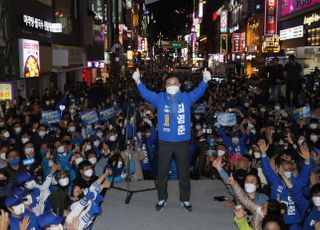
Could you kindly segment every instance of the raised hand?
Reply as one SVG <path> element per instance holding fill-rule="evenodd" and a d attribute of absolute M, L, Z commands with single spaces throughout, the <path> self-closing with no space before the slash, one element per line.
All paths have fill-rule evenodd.
<path fill-rule="evenodd" d="M 235 180 L 232 174 L 233 173 L 231 173 L 229 178 L 225 181 L 226 184 L 233 185 L 235 184 Z"/>
<path fill-rule="evenodd" d="M 137 85 L 141 82 L 140 79 L 140 73 L 138 67 L 134 73 L 133 73 L 132 77 L 134 81 L 135 81 Z"/>
<path fill-rule="evenodd" d="M 225 164 L 225 163 L 222 162 L 222 157 L 217 157 L 216 160 L 213 161 L 212 166 L 218 170 L 218 171 L 222 169 Z"/>
<path fill-rule="evenodd" d="M 310 163 L 310 159 L 311 157 L 310 152 L 306 143 L 305 143 L 301 145 L 300 148 L 299 155 L 304 159 L 305 163 L 309 164 Z"/>
<path fill-rule="evenodd" d="M 0 221 L 0 230 L 7 230 L 9 225 L 9 214 L 3 210 L 1 210 Z"/>
<path fill-rule="evenodd" d="M 29 225 L 30 225 L 30 219 L 28 215 L 26 215 L 23 219 L 23 220 L 19 222 L 19 229 L 22 230 L 27 230 Z"/>
<path fill-rule="evenodd" d="M 260 139 L 258 142 L 258 146 L 262 155 L 266 155 L 266 153 L 269 147 L 268 143 L 267 145 L 264 139 Z"/>
<path fill-rule="evenodd" d="M 211 74 L 207 69 L 206 67 L 205 70 L 202 72 L 203 76 L 203 81 L 206 83 L 210 81 L 211 79 Z"/>
<path fill-rule="evenodd" d="M 234 212 L 235 217 L 238 219 L 246 218 L 247 214 L 245 210 L 241 207 L 235 207 Z"/>

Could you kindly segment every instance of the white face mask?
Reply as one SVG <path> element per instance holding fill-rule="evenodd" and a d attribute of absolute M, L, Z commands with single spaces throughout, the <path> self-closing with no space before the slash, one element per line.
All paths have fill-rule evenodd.
<path fill-rule="evenodd" d="M 58 153 L 64 153 L 65 150 L 63 145 L 61 145 L 57 150 Z"/>
<path fill-rule="evenodd" d="M 15 127 L 15 132 L 17 133 L 21 133 L 22 128 L 21 127 L 17 127 L 16 129 Z"/>
<path fill-rule="evenodd" d="M 273 107 L 276 109 L 274 110 L 280 110 L 280 108 L 282 107 L 278 106 Z"/>
<path fill-rule="evenodd" d="M 166 88 L 166 92 L 171 95 L 174 95 L 178 93 L 179 91 L 180 90 L 178 86 L 169 86 L 167 87 Z"/>
<path fill-rule="evenodd" d="M 25 207 L 24 203 L 21 203 L 21 204 L 14 206 L 12 206 L 13 211 L 15 215 L 19 216 L 25 212 Z"/>
<path fill-rule="evenodd" d="M 86 151 L 92 150 L 90 149 L 92 148 L 91 145 L 87 145 L 86 147 Z"/>
<path fill-rule="evenodd" d="M 100 139 L 103 135 L 103 133 L 102 132 L 98 132 L 97 135 Z"/>
<path fill-rule="evenodd" d="M 195 126 L 196 130 L 200 130 L 201 129 L 201 125 L 197 125 Z"/>
<path fill-rule="evenodd" d="M 266 110 L 267 109 L 263 107 L 259 110 L 262 112 L 265 112 Z"/>
<path fill-rule="evenodd" d="M 218 150 L 217 153 L 218 156 L 223 156 L 225 153 L 225 151 L 223 150 Z"/>
<path fill-rule="evenodd" d="M 93 170 L 91 169 L 89 169 L 85 171 L 84 174 L 85 176 L 90 177 L 93 175 Z"/>
<path fill-rule="evenodd" d="M 199 115 L 195 115 L 195 119 L 198 120 L 202 117 Z"/>
<path fill-rule="evenodd" d="M 93 142 L 94 146 L 97 147 L 99 146 L 100 142 L 101 141 L 97 140 Z"/>
<path fill-rule="evenodd" d="M 0 154 L 0 159 L 5 160 L 6 160 L 6 152 Z"/>
<path fill-rule="evenodd" d="M 285 177 L 288 177 L 286 178 L 291 179 L 292 175 L 292 172 L 286 171 L 284 173 Z"/>
<path fill-rule="evenodd" d="M 32 201 L 32 197 L 29 193 L 25 198 L 28 200 L 24 201 L 24 204 L 28 206 L 31 205 L 33 200 Z"/>
<path fill-rule="evenodd" d="M 245 183 L 244 187 L 246 192 L 248 193 L 252 193 L 256 191 L 256 185 L 248 183 Z"/>
<path fill-rule="evenodd" d="M 80 164 L 83 160 L 83 158 L 81 157 L 77 158 L 75 160 L 76 165 Z"/>
<path fill-rule="evenodd" d="M 32 181 L 25 182 L 25 186 L 24 187 L 31 190 L 32 189 L 35 187 L 36 183 L 33 179 Z"/>
<path fill-rule="evenodd" d="M 303 139 L 299 139 L 298 141 L 298 145 L 303 145 L 301 144 L 305 141 Z"/>
<path fill-rule="evenodd" d="M 311 134 L 310 136 L 310 140 L 314 143 L 316 143 L 318 140 L 318 136 L 314 134 Z"/>
<path fill-rule="evenodd" d="M 110 136 L 109 140 L 111 141 L 115 141 L 117 138 L 117 136 L 115 135 L 111 135 L 113 136 Z"/>
<path fill-rule="evenodd" d="M 23 144 L 27 143 L 29 140 L 29 138 L 23 138 L 21 139 L 22 143 Z"/>
<path fill-rule="evenodd" d="M 94 165 L 95 163 L 96 165 L 97 159 L 96 157 L 95 157 L 88 159 L 89 162 Z"/>
<path fill-rule="evenodd" d="M 69 132 L 73 133 L 74 131 L 75 133 L 75 128 L 76 127 L 73 126 L 69 127 Z"/>
<path fill-rule="evenodd" d="M 49 160 L 48 165 L 50 168 L 54 166 L 54 162 L 51 160 Z"/>
<path fill-rule="evenodd" d="M 318 196 L 314 197 L 312 197 L 313 204 L 317 207 L 320 207 L 320 197 Z"/>
<path fill-rule="evenodd" d="M 34 149 L 32 148 L 27 148 L 23 151 L 25 151 L 25 154 L 29 154 L 34 152 Z"/>
<path fill-rule="evenodd" d="M 52 230 L 63 230 L 63 228 L 62 224 L 58 224 L 60 225 L 52 225 L 47 229 Z"/>
<path fill-rule="evenodd" d="M 9 138 L 10 137 L 10 133 L 7 131 L 6 132 L 5 131 L 3 135 L 5 138 Z"/>
<path fill-rule="evenodd" d="M 310 129 L 314 129 L 312 130 L 317 129 L 317 124 L 315 123 L 311 123 L 310 125 Z"/>
<path fill-rule="evenodd" d="M 238 144 L 239 142 L 239 138 L 235 137 L 232 138 L 232 143 L 234 144 Z"/>
<path fill-rule="evenodd" d="M 63 186 L 61 187 L 66 187 L 69 183 L 69 179 L 70 178 L 67 177 L 59 179 L 59 185 Z"/>
<path fill-rule="evenodd" d="M 44 137 L 46 133 L 45 131 L 39 131 L 39 135 L 40 137 Z"/>
<path fill-rule="evenodd" d="M 260 152 L 254 152 L 254 157 L 257 159 L 261 158 L 261 156 Z"/>
<path fill-rule="evenodd" d="M 121 168 L 123 164 L 123 162 L 121 161 L 119 161 L 117 167 L 117 168 Z"/>

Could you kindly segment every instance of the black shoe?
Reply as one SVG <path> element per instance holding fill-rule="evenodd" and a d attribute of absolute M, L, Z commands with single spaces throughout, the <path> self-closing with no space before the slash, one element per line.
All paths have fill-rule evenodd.
<path fill-rule="evenodd" d="M 166 206 L 167 202 L 166 200 L 161 200 L 159 201 L 158 201 L 155 207 L 156 210 L 159 211 L 161 210 Z"/>
<path fill-rule="evenodd" d="M 183 207 L 185 211 L 190 212 L 192 211 L 192 207 L 189 201 L 184 201 L 186 202 L 181 202 L 181 206 Z"/>

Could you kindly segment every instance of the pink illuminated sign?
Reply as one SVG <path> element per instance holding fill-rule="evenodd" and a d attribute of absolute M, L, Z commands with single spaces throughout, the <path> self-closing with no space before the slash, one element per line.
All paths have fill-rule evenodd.
<path fill-rule="evenodd" d="M 279 9 L 279 17 L 283 17 L 293 13 L 295 13 L 310 7 L 315 5 L 320 4 L 320 0 L 280 0 L 281 2 Z"/>

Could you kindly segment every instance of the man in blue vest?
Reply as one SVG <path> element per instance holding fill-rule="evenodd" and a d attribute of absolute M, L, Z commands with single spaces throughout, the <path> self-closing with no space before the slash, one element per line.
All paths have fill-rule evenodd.
<path fill-rule="evenodd" d="M 155 207 L 158 211 L 164 209 L 168 197 L 167 188 L 168 175 L 172 158 L 175 158 L 179 178 L 180 198 L 181 204 L 186 211 L 191 212 L 193 208 L 189 202 L 190 196 L 189 159 L 189 148 L 191 136 L 191 131 L 190 127 L 191 121 L 191 106 L 204 94 L 212 74 L 206 70 L 203 73 L 203 80 L 196 89 L 189 93 L 183 92 L 180 91 L 181 82 L 179 78 L 172 74 L 167 77 L 165 82 L 166 92 L 156 93 L 148 90 L 140 80 L 140 74 L 137 68 L 132 77 L 136 83 L 141 96 L 147 101 L 152 104 L 157 108 L 158 120 L 158 140 L 159 138 L 158 151 L 159 156 L 158 163 L 158 172 L 157 179 L 158 201 Z"/>

